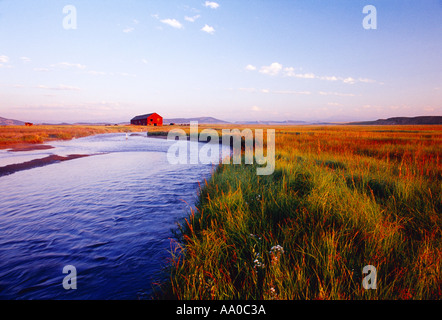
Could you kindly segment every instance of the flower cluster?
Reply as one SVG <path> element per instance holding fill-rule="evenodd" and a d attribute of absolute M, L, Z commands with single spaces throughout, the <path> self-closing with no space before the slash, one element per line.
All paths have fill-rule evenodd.
<path fill-rule="evenodd" d="M 280 257 L 284 252 L 284 250 L 282 246 L 278 245 L 272 247 L 269 253 L 271 254 L 271 259 L 272 265 L 276 265 L 278 262 L 280 258 Z"/>
<path fill-rule="evenodd" d="M 272 247 L 269 253 L 271 254 L 275 254 L 275 255 L 279 253 L 283 254 L 284 252 L 284 250 L 282 246 L 278 245 Z"/>
<path fill-rule="evenodd" d="M 278 295 L 275 288 L 272 285 L 269 290 L 270 299 L 274 300 L 277 299 L 278 299 Z"/>

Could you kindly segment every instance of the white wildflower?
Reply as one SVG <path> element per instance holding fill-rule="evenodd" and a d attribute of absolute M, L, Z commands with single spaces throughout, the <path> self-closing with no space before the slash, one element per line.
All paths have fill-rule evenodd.
<path fill-rule="evenodd" d="M 270 251 L 269 253 L 272 254 L 272 253 L 275 254 L 281 253 L 282 255 L 284 252 L 284 250 L 282 246 L 278 245 L 274 246 L 273 246 Z"/>

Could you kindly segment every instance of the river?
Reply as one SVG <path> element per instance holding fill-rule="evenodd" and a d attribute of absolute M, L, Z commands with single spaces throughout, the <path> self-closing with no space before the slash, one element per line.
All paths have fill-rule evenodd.
<path fill-rule="evenodd" d="M 0 299 L 149 299 L 152 295 L 153 283 L 164 280 L 163 269 L 166 265 L 176 224 L 185 218 L 194 204 L 199 190 L 199 183 L 210 177 L 214 166 L 201 164 L 173 165 L 167 161 L 167 150 L 173 142 L 162 139 L 149 138 L 142 134 L 126 136 L 125 132 L 92 136 L 68 141 L 50 142 L 53 149 L 22 152 L 0 151 L 0 166 L 42 158 L 52 155 L 89 154 L 90 156 L 21 171 L 0 177 Z M 68 265 L 74 266 L 77 274 L 76 282 L 77 288 L 68 290 L 63 287 L 63 280 L 68 274 L 63 274 L 63 268 Z"/>

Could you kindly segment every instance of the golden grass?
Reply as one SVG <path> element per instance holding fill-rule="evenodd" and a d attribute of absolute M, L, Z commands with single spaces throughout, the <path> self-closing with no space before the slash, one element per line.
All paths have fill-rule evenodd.
<path fill-rule="evenodd" d="M 7 148 L 19 144 L 38 144 L 55 140 L 68 140 L 97 134 L 117 132 L 123 132 L 140 131 L 141 127 L 129 126 L 96 126 L 74 125 L 36 125 L 31 127 L 21 126 L 0 126 L 0 148 Z"/>
<path fill-rule="evenodd" d="M 289 126 L 276 128 L 276 169 L 272 176 L 256 176 L 256 165 L 221 165 L 201 190 L 195 212 L 191 212 L 181 227 L 170 267 L 170 282 L 163 285 L 163 297 L 183 299 L 440 299 L 442 295 L 442 142 L 442 126 Z M 366 264 L 377 267 L 377 290 L 365 290 L 362 285 L 362 269 Z M 275 252 L 279 244 L 283 249 Z"/>

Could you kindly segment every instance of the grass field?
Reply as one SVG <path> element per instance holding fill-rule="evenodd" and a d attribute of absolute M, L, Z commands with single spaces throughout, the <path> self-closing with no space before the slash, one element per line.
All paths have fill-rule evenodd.
<path fill-rule="evenodd" d="M 131 126 L 95 126 L 73 125 L 38 125 L 30 127 L 20 126 L 0 126 L 0 149 L 8 148 L 14 145 L 21 144 L 39 144 L 50 141 L 57 140 L 69 140 L 74 138 L 78 138 L 96 134 L 116 132 L 136 131 L 141 129 Z"/>
<path fill-rule="evenodd" d="M 178 240 L 173 247 L 169 269 L 170 281 L 161 285 L 158 290 L 159 297 L 175 299 L 440 299 L 442 295 L 442 126 L 283 126 L 276 129 L 276 170 L 271 176 L 256 176 L 256 165 L 222 165 L 217 168 L 211 179 L 201 186 L 196 211 L 191 212 L 177 233 Z M 0 148 L 7 148 L 18 144 L 39 143 L 55 140 L 76 138 L 99 133 L 137 131 L 147 129 L 133 126 L 55 126 L 13 127 L 0 127 Z M 377 271 L 377 290 L 365 290 L 361 284 L 365 276 L 361 271 L 365 265 L 373 265 Z M 148 128 L 154 134 L 163 135 L 173 127 Z M 235 126 L 200 126 L 198 129 L 213 128 L 219 131 L 223 128 L 246 128 Z M 177 127 L 188 132 L 190 127 Z"/>
<path fill-rule="evenodd" d="M 190 213 L 177 234 L 179 240 L 173 247 L 170 268 L 170 282 L 161 286 L 160 297 L 175 299 L 440 299 L 442 295 L 442 166 L 441 162 L 442 126 L 323 126 L 276 127 L 276 170 L 272 176 L 257 176 L 255 165 L 223 165 L 218 167 L 210 180 L 201 187 L 196 211 Z M 364 290 L 362 283 L 365 276 L 362 272 L 365 265 L 375 266 L 377 273 L 377 289 Z"/>

